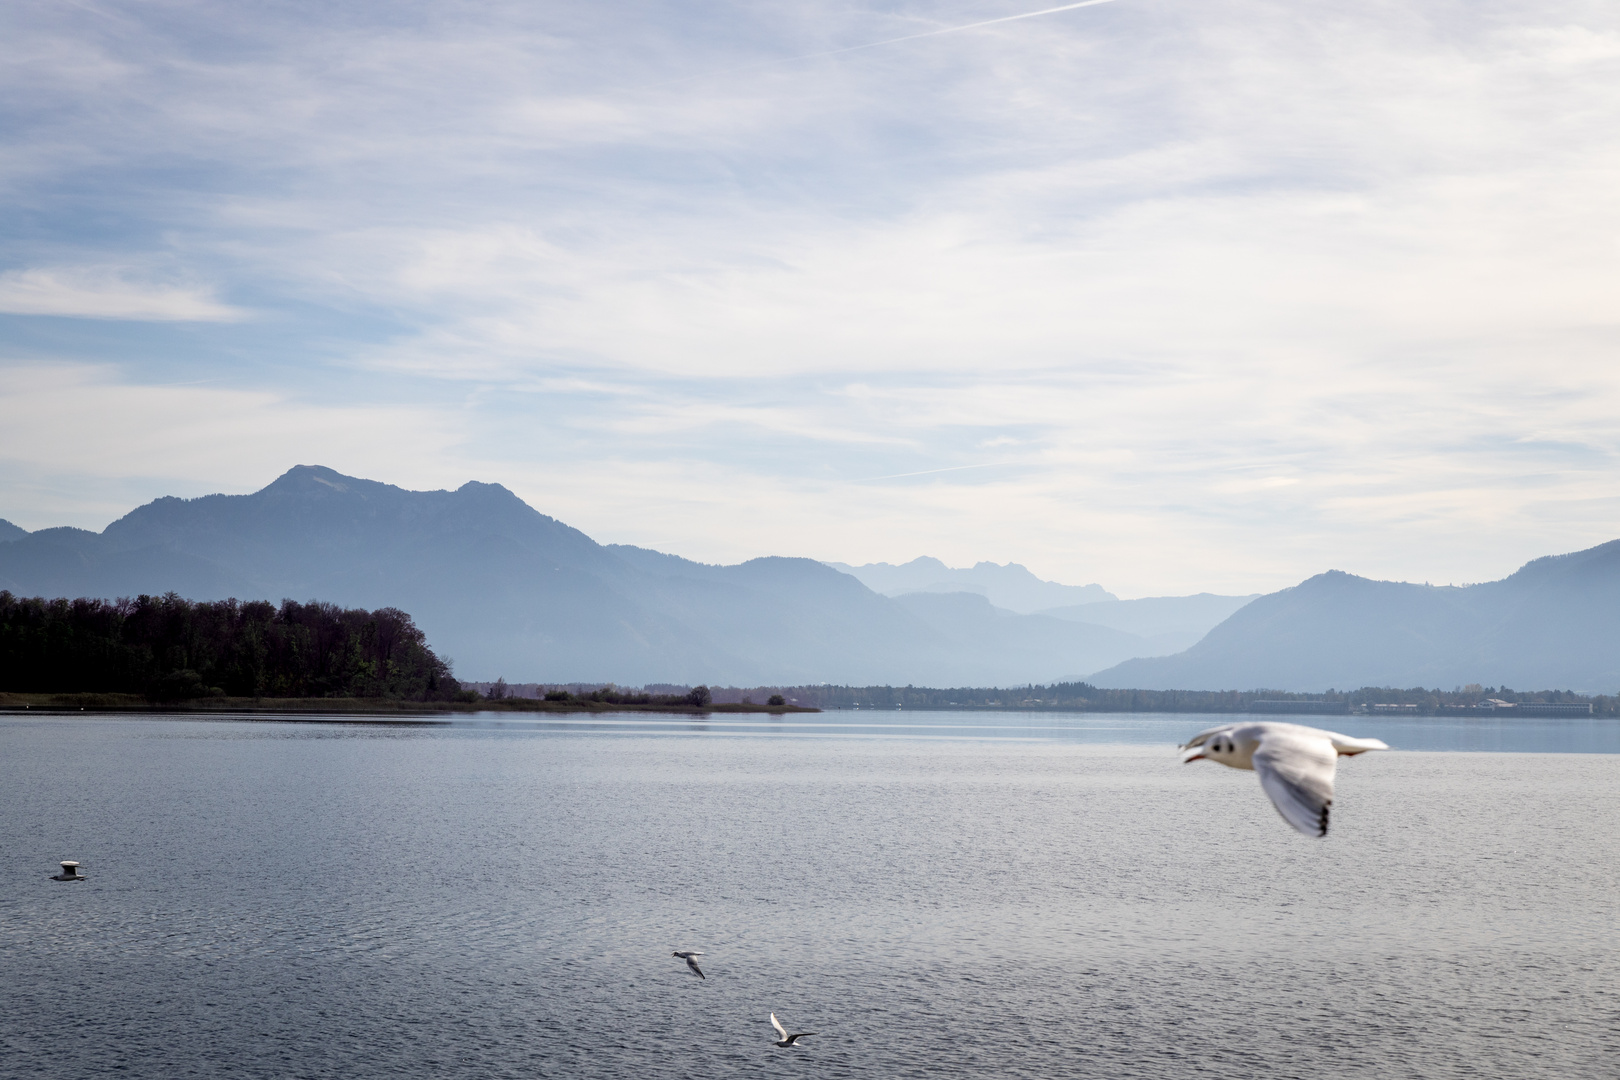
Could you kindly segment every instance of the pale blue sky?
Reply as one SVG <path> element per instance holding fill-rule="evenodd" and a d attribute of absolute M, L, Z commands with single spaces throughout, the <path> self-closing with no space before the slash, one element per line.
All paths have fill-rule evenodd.
<path fill-rule="evenodd" d="M 851 562 L 1016 560 L 1065 583 L 1099 582 L 1122 595 L 1273 589 L 1329 567 L 1381 577 L 1460 582 L 1498 577 L 1528 558 L 1620 537 L 1620 9 L 1610 3 L 1279 3 L 1129 0 L 859 51 L 791 58 L 1048 7 L 997 0 L 884 3 L 176 3 L 11 3 L 0 27 L 5 153 L 0 160 L 0 515 L 26 527 L 105 523 L 153 496 L 253 491 L 300 462 L 423 489 L 494 480 L 601 541 L 640 543 L 711 562 L 787 553 Z"/>

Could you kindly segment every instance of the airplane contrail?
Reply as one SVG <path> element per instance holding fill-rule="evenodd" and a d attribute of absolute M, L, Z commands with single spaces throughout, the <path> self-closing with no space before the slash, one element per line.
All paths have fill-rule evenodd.
<path fill-rule="evenodd" d="M 645 85 L 638 89 L 649 89 L 693 81 L 713 75 L 734 74 L 803 60 L 827 57 L 904 42 L 970 30 L 1008 22 L 1048 15 L 1115 2 L 1117 0 L 1081 0 L 1079 2 L 971 23 L 824 51 L 787 57 Z"/>
<path fill-rule="evenodd" d="M 957 26 L 903 36 L 864 44 L 788 58 L 785 60 L 797 60 L 823 57 L 924 38 L 964 31 L 1014 21 L 1115 2 L 1117 0 L 1082 0 L 1080 2 Z"/>

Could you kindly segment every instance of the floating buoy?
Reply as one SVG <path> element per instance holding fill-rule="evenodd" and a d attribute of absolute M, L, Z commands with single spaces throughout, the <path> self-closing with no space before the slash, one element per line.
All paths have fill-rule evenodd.
<path fill-rule="evenodd" d="M 79 862 L 73 861 L 62 861 L 61 866 L 61 873 L 51 876 L 51 880 L 62 881 L 80 881 L 87 879 L 78 873 Z"/>

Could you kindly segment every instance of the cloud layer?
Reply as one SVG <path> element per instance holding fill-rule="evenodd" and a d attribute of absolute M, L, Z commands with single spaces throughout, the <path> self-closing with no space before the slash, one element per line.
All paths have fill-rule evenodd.
<path fill-rule="evenodd" d="M 500 4 L 241 9 L 207 4 L 28 7 L 0 77 L 20 141 L 0 174 L 0 193 L 26 211 L 8 233 L 0 290 L 10 372 L 71 365 L 82 406 L 73 452 L 18 438 L 0 446 L 15 475 L 51 478 L 0 490 L 0 515 L 28 524 L 97 523 L 105 501 L 72 497 L 118 474 L 131 494 L 253 489 L 298 459 L 414 485 L 494 479 L 602 539 L 650 543 L 711 560 L 783 551 L 839 559 L 1019 559 L 1049 576 L 1136 593 L 1273 588 L 1329 566 L 1382 576 L 1464 581 L 1497 576 L 1526 558 L 1620 536 L 1614 301 L 1620 281 L 1620 16 L 1601 4 L 1304 4 L 1132 0 L 837 55 L 811 55 L 1040 8 L 986 0 L 881 6 L 610 3 L 554 11 Z M 128 392 L 180 403 L 204 379 L 251 448 L 204 467 L 164 437 L 126 433 L 138 452 L 123 455 L 96 411 Z M 107 319 L 153 322 L 144 337 L 108 333 Z"/>
<path fill-rule="evenodd" d="M 227 322 L 239 320 L 245 313 L 217 302 L 207 289 L 144 282 L 114 267 L 73 267 L 17 270 L 0 273 L 0 313 L 161 322 Z"/>

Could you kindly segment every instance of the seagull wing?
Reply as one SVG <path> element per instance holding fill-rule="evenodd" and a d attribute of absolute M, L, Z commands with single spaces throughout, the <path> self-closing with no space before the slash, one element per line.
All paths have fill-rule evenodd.
<path fill-rule="evenodd" d="M 691 970 L 701 978 L 707 979 L 695 960 L 695 956 L 703 954 L 691 954 L 686 959 L 686 963 Z"/>
<path fill-rule="evenodd" d="M 814 1032 L 802 1032 L 792 1034 L 786 1036 L 786 1042 L 791 1045 L 801 1038 L 817 1034 Z"/>
<path fill-rule="evenodd" d="M 773 1012 L 770 1016 L 771 1023 L 779 1035 L 782 1040 L 787 1041 L 789 1036 L 785 1029 L 780 1023 Z"/>
<path fill-rule="evenodd" d="M 1282 817 L 1298 831 L 1306 835 L 1320 837 L 1327 833 L 1337 756 L 1337 750 L 1329 739 L 1284 732 L 1266 732 L 1253 756 L 1253 764 L 1264 790 Z"/>
<path fill-rule="evenodd" d="M 1350 737 L 1335 733 L 1329 732 L 1332 744 L 1339 755 L 1349 756 L 1370 751 L 1390 749 L 1388 744 L 1378 739 L 1367 739 Z"/>

